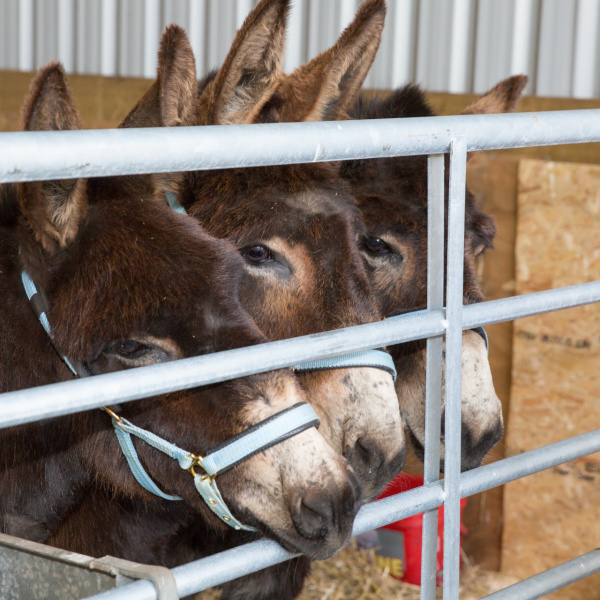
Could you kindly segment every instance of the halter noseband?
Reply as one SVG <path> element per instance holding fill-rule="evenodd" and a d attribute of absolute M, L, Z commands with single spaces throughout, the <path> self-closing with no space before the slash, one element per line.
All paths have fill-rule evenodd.
<path fill-rule="evenodd" d="M 173 501 L 182 500 L 180 496 L 169 495 L 161 491 L 147 473 L 141 464 L 131 438 L 134 435 L 178 462 L 180 467 L 188 472 L 193 476 L 195 487 L 211 510 L 222 520 L 236 530 L 257 531 L 253 527 L 245 525 L 235 518 L 227 506 L 220 493 L 216 483 L 216 476 L 260 452 L 269 448 L 313 426 L 318 427 L 319 420 L 313 408 L 306 403 L 300 403 L 288 408 L 247 429 L 216 448 L 203 458 L 186 451 L 146 430 L 139 428 L 104 406 L 104 410 L 110 414 L 120 446 L 133 474 L 139 483 L 148 491 L 164 499 Z M 195 472 L 199 468 L 204 472 Z"/>

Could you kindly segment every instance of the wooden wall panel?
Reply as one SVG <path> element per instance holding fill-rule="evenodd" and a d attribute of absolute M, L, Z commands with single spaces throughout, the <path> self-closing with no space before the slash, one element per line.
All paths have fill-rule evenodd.
<path fill-rule="evenodd" d="M 600 371 L 600 305 L 592 304 L 577 308 L 539 315 L 515 321 L 510 416 L 506 442 L 509 453 L 520 453 L 600 427 Z M 582 165 L 522 159 L 519 166 L 516 259 L 516 293 L 523 294 L 600 279 L 600 166 Z M 505 489 L 502 571 L 523 578 L 552 567 L 597 547 L 600 534 L 600 452 L 508 484 Z M 600 581 L 599 574 L 547 596 L 556 600 L 577 600 L 597 597 Z"/>

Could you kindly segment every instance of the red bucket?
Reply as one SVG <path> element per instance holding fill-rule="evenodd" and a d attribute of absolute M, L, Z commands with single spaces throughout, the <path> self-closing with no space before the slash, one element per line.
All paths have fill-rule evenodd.
<path fill-rule="evenodd" d="M 376 552 L 377 563 L 382 570 L 387 569 L 391 576 L 411 584 L 420 585 L 421 579 L 422 537 L 423 513 L 390 524 L 377 530 L 379 541 L 379 546 Z M 379 498 L 383 498 L 422 486 L 424 481 L 422 477 L 402 473 L 389 483 Z M 444 525 L 443 508 L 438 511 L 437 557 L 436 572 L 437 585 L 441 584 L 443 568 L 443 529 Z M 461 498 L 461 540 L 466 531 L 462 523 L 462 512 L 468 500 Z"/>

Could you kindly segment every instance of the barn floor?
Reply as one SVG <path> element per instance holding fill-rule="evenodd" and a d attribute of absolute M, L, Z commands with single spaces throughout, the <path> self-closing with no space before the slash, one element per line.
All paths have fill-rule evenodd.
<path fill-rule="evenodd" d="M 420 600 L 420 588 L 394 579 L 378 569 L 372 560 L 372 551 L 366 551 L 346 548 L 337 555 L 325 561 L 314 561 L 311 573 L 298 600 Z M 467 558 L 461 574 L 460 600 L 474 600 L 515 583 L 517 579 L 499 573 L 487 571 L 471 564 Z M 194 600 L 216 600 L 220 594 L 213 589 L 195 596 Z M 438 588 L 437 598 L 442 598 L 442 589 Z"/>

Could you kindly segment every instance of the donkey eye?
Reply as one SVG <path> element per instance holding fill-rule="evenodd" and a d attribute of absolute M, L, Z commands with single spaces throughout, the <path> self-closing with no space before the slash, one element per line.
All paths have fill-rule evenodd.
<path fill-rule="evenodd" d="M 370 252 L 374 254 L 388 254 L 392 252 L 392 249 L 382 239 L 378 238 L 372 238 L 364 238 L 363 242 L 366 249 Z"/>
<path fill-rule="evenodd" d="M 265 262 L 274 258 L 272 253 L 269 249 L 264 246 L 260 245 L 253 245 L 241 249 L 240 251 L 242 256 L 250 262 L 254 264 L 261 264 Z"/>
<path fill-rule="evenodd" d="M 149 349 L 148 347 L 134 340 L 126 340 L 117 344 L 115 349 L 117 354 L 126 357 L 133 357 Z"/>

